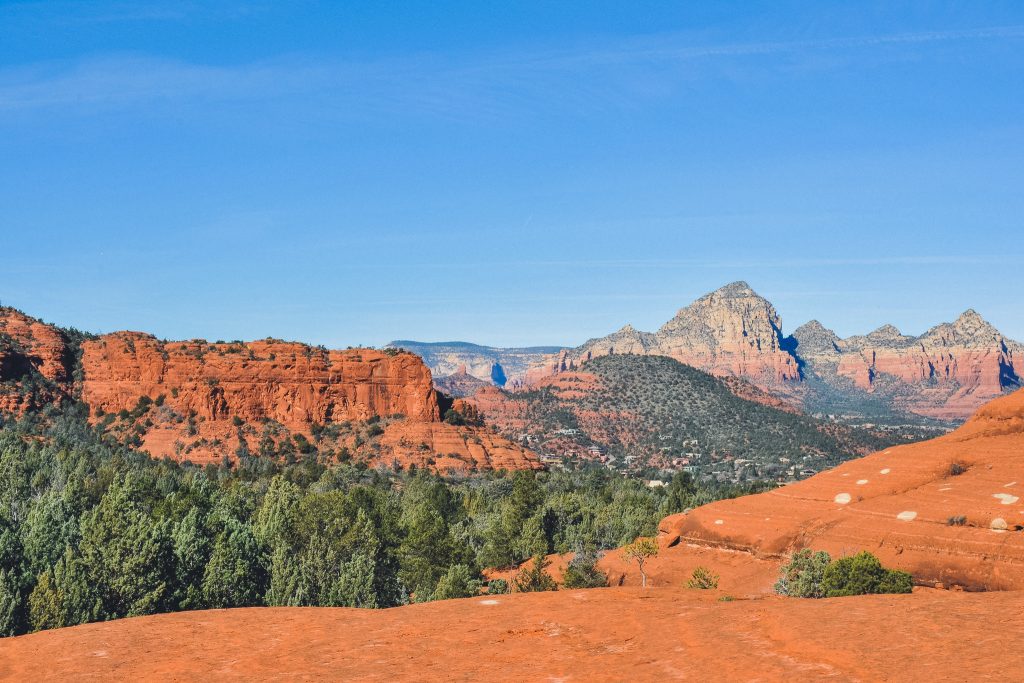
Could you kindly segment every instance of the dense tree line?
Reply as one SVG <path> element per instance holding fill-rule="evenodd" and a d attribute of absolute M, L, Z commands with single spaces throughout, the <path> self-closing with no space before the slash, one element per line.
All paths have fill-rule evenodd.
<path fill-rule="evenodd" d="M 684 475 L 662 490 L 599 469 L 570 473 L 496 473 L 445 480 L 428 473 L 370 469 L 361 463 L 330 464 L 314 449 L 297 460 L 242 457 L 236 463 L 201 466 L 156 459 L 117 443 L 86 422 L 81 404 L 0 426 L 0 635 L 166 611 L 261 605 L 303 605 L 385 607 L 409 602 L 468 596 L 481 590 L 483 567 L 509 567 L 537 554 L 613 548 L 655 531 L 658 520 L 666 514 L 741 491 L 697 489 Z"/>

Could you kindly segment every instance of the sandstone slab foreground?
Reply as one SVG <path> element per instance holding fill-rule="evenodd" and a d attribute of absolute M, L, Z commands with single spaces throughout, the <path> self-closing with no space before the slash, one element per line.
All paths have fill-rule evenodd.
<path fill-rule="evenodd" d="M 261 608 L 178 613 L 79 626 L 0 641 L 0 680 L 109 681 L 113 680 L 576 681 L 749 681 L 907 681 L 1024 680 L 1024 592 L 963 593 L 919 588 L 914 594 L 813 600 L 770 598 L 722 602 L 720 593 L 672 588 L 628 588 L 486 597 L 440 602 L 379 611 L 333 608 Z"/>

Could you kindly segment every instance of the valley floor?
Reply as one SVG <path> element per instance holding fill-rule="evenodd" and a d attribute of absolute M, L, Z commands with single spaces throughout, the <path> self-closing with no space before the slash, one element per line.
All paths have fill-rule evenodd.
<path fill-rule="evenodd" d="M 0 680 L 315 680 L 618 681 L 622 680 L 911 681 L 1024 680 L 1024 592 L 967 593 L 917 588 L 912 595 L 867 596 L 821 600 L 766 598 L 722 602 L 723 592 L 660 587 L 644 589 L 630 587 L 497 596 L 439 602 L 377 611 L 335 608 L 260 608 L 179 613 L 92 624 L 0 640 Z"/>

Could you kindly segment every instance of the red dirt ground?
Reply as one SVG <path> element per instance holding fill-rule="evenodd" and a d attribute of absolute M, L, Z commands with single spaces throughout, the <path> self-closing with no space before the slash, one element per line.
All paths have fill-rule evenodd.
<path fill-rule="evenodd" d="M 826 679 L 846 681 L 907 681 L 1024 680 L 1024 592 L 972 593 L 919 589 L 913 595 L 856 597 L 821 600 L 769 598 L 720 602 L 721 592 L 654 587 L 601 589 L 453 600 L 378 611 L 335 608 L 262 608 L 169 614 L 79 626 L 0 641 L 0 680 L 47 680 L 227 680 L 604 681 L 717 680 L 806 681 Z"/>

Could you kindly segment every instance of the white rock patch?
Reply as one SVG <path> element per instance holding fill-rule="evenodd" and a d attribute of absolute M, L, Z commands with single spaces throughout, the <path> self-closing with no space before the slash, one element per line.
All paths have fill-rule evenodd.
<path fill-rule="evenodd" d="M 495 605 L 500 604 L 498 600 L 492 599 L 491 599 L 480 600 L 479 604 L 484 605 Z"/>
<path fill-rule="evenodd" d="M 1012 482 L 1005 484 L 1004 487 L 1009 487 L 1013 486 L 1017 483 L 1016 481 L 1012 481 Z"/>
<path fill-rule="evenodd" d="M 856 482 L 857 485 L 864 485 L 868 483 L 868 480 L 866 479 L 861 479 Z"/>
<path fill-rule="evenodd" d="M 1019 499 L 1019 497 L 1004 493 L 1000 493 L 996 494 L 993 494 L 993 497 L 999 499 L 1003 505 L 1010 505 L 1017 502 Z"/>
<path fill-rule="evenodd" d="M 834 502 L 840 504 L 846 504 L 850 503 L 851 499 L 851 494 L 843 492 L 845 493 L 840 493 L 835 496 Z"/>
<path fill-rule="evenodd" d="M 911 521 L 915 519 L 917 515 L 917 511 L 904 511 L 897 514 L 897 519 L 904 521 Z"/>
<path fill-rule="evenodd" d="M 889 469 L 891 468 L 885 468 L 881 470 L 880 469 L 880 474 L 885 475 L 889 474 L 891 470 Z"/>
<path fill-rule="evenodd" d="M 713 522 L 717 525 L 723 525 L 724 523 L 725 522 L 721 519 L 718 519 Z"/>
<path fill-rule="evenodd" d="M 991 521 L 990 525 L 990 529 L 998 533 L 1004 533 L 1007 529 L 1007 525 L 1006 521 L 1002 518 L 996 518 Z"/>

